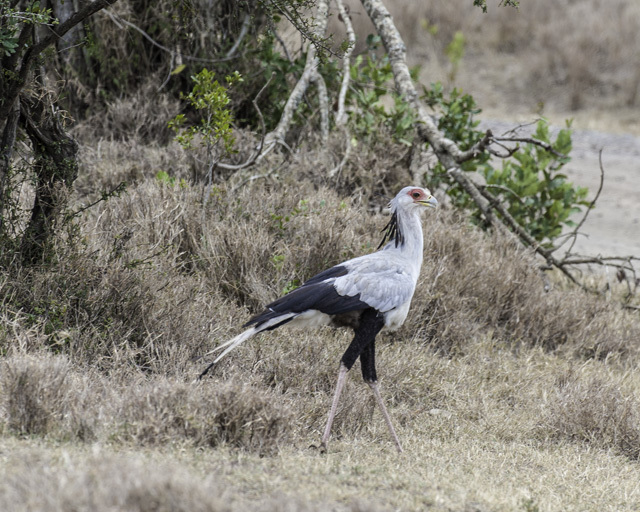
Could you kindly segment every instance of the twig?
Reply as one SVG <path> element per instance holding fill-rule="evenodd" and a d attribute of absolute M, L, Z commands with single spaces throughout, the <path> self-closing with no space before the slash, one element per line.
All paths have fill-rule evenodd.
<path fill-rule="evenodd" d="M 553 148 L 551 144 L 547 143 L 531 137 L 494 137 L 493 140 L 500 142 L 510 142 L 534 144 L 542 148 L 551 153 L 559 158 L 567 158 L 567 155 L 559 152 Z"/>
<path fill-rule="evenodd" d="M 483 138 L 479 141 L 471 148 L 456 155 L 455 159 L 457 163 L 462 163 L 475 157 L 482 153 L 491 143 L 493 139 L 492 131 L 488 129 L 485 134 Z"/>
<path fill-rule="evenodd" d="M 585 289 L 588 289 L 574 277 L 568 269 L 552 255 L 552 251 L 546 249 L 540 245 L 538 241 L 529 234 L 511 215 L 498 199 L 487 191 L 481 188 L 479 191 L 485 198 L 489 200 L 489 204 L 501 215 L 503 220 L 507 223 L 515 235 L 533 249 L 544 258 L 550 266 L 557 268 L 575 284 Z"/>
<path fill-rule="evenodd" d="M 290 64 L 294 65 L 294 62 L 284 41 L 278 33 L 275 28 L 276 27 L 272 27 L 272 32 L 275 38 L 280 44 L 284 52 L 286 57 Z"/>
<path fill-rule="evenodd" d="M 109 191 L 102 193 L 100 198 L 93 202 L 65 216 L 65 222 L 77 216 L 101 202 L 105 201 L 112 197 L 120 195 L 126 188 L 126 182 L 123 181 L 114 187 Z"/>
<path fill-rule="evenodd" d="M 526 203 L 525 202 L 517 193 L 510 188 L 502 185 L 492 184 L 488 184 L 478 188 L 493 189 L 495 189 L 510 193 L 512 195 L 522 204 Z"/>
<path fill-rule="evenodd" d="M 608 264 L 613 261 L 640 261 L 640 257 L 630 256 L 605 256 L 607 257 L 599 256 L 594 257 L 590 256 L 585 256 L 575 255 L 572 257 L 576 259 L 566 259 L 563 263 L 572 265 L 583 264 L 587 264 L 596 263 L 604 265 Z"/>
<path fill-rule="evenodd" d="M 331 178 L 340 173 L 342 169 L 350 157 L 352 144 L 350 134 L 346 124 L 341 127 L 342 128 L 344 135 L 343 139 L 345 140 L 346 146 L 345 152 L 339 164 L 330 171 L 329 170 L 328 176 Z"/>
<path fill-rule="evenodd" d="M 541 118 L 537 118 L 532 121 L 525 123 L 518 124 L 518 125 L 502 133 L 504 134 L 501 135 L 505 136 L 508 134 L 512 134 L 516 135 L 521 129 L 531 126 L 536 125 L 543 119 Z"/>
<path fill-rule="evenodd" d="M 494 140 L 493 143 L 498 146 L 504 149 L 507 153 L 502 154 L 497 151 L 490 146 L 487 147 L 487 151 L 491 154 L 499 158 L 504 159 L 510 158 L 514 154 L 518 151 L 518 147 L 516 146 L 510 148 L 505 144 L 503 144 Z"/>
<path fill-rule="evenodd" d="M 153 45 L 162 50 L 173 55 L 175 55 L 190 61 L 208 63 L 216 63 L 229 61 L 240 56 L 233 55 L 218 59 L 209 59 L 196 57 L 172 50 L 156 41 L 146 32 L 135 24 L 124 19 L 104 8 L 104 11 L 117 26 L 120 23 L 132 28 L 138 32 Z"/>
<path fill-rule="evenodd" d="M 162 84 L 158 87 L 157 92 L 161 91 L 169 82 L 171 78 L 174 69 L 175 54 L 171 52 L 169 68 L 165 79 Z"/>
<path fill-rule="evenodd" d="M 272 175 L 277 173 L 282 167 L 285 163 L 285 160 L 284 160 L 276 167 L 271 168 L 268 172 L 247 177 L 242 181 L 231 189 L 231 195 L 236 191 L 241 188 L 248 183 L 260 179 L 267 179 Z"/>
<path fill-rule="evenodd" d="M 602 147 L 599 151 L 599 157 L 600 179 L 599 185 L 598 189 L 594 198 L 590 204 L 587 208 L 582 218 L 574 230 L 570 233 L 568 238 L 554 250 L 559 249 L 569 238 L 574 237 L 569 248 L 567 251 L 567 255 L 570 254 L 576 242 L 578 233 L 580 229 L 585 222 L 590 212 L 595 205 L 602 191 L 604 182 L 604 169 L 602 161 L 602 154 L 603 150 Z"/>
<path fill-rule="evenodd" d="M 254 165 L 263 151 L 266 134 L 266 128 L 263 115 L 258 105 L 258 100 L 273 78 L 275 74 L 273 71 L 270 77 L 252 101 L 253 106 L 256 110 L 261 123 L 262 135 L 258 146 L 254 152 L 249 158 L 248 160 L 241 164 L 227 164 L 219 161 L 216 165 L 224 169 L 233 170 L 239 170 Z"/>

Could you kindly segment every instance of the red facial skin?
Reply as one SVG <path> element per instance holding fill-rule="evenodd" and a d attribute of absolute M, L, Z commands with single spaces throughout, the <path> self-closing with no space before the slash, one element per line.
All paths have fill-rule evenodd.
<path fill-rule="evenodd" d="M 419 189 L 416 188 L 409 191 L 408 194 L 414 201 L 426 200 L 428 199 L 423 190 Z"/>

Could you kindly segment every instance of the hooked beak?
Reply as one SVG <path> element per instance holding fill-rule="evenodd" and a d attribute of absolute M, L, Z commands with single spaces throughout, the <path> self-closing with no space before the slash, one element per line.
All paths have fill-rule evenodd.
<path fill-rule="evenodd" d="M 434 196 L 430 196 L 428 200 L 424 200 L 418 201 L 418 203 L 426 207 L 431 208 L 435 208 L 438 206 L 438 202 Z"/>

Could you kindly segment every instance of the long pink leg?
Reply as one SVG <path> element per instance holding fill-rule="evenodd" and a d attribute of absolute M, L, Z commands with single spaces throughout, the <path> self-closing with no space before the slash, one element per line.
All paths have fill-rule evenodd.
<path fill-rule="evenodd" d="M 328 442 L 333 421 L 335 417 L 339 400 L 345 381 L 348 370 L 346 366 L 342 363 L 341 363 L 338 376 L 337 383 L 326 427 L 321 442 L 321 448 L 323 451 L 327 451 Z"/>
<path fill-rule="evenodd" d="M 377 381 L 367 381 L 372 390 L 376 400 L 383 414 L 386 423 L 399 453 L 403 453 L 403 450 L 398 437 L 393 426 L 389 415 L 383 401 L 379 391 Z"/>

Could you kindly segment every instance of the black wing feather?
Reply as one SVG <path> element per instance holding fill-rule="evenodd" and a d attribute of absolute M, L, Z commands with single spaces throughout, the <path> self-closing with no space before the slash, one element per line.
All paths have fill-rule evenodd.
<path fill-rule="evenodd" d="M 332 283 L 324 283 L 326 279 L 345 275 L 349 272 L 345 267 L 335 266 L 318 274 L 311 278 L 298 288 L 269 304 L 263 312 L 250 319 L 244 327 L 256 324 L 257 327 L 269 320 L 287 313 L 300 313 L 312 309 L 317 310 L 329 315 L 336 315 L 348 312 L 367 309 L 369 305 L 360 300 L 360 293 L 352 297 L 339 295 Z M 273 329 L 290 321 L 292 317 L 278 324 L 271 327 Z"/>

